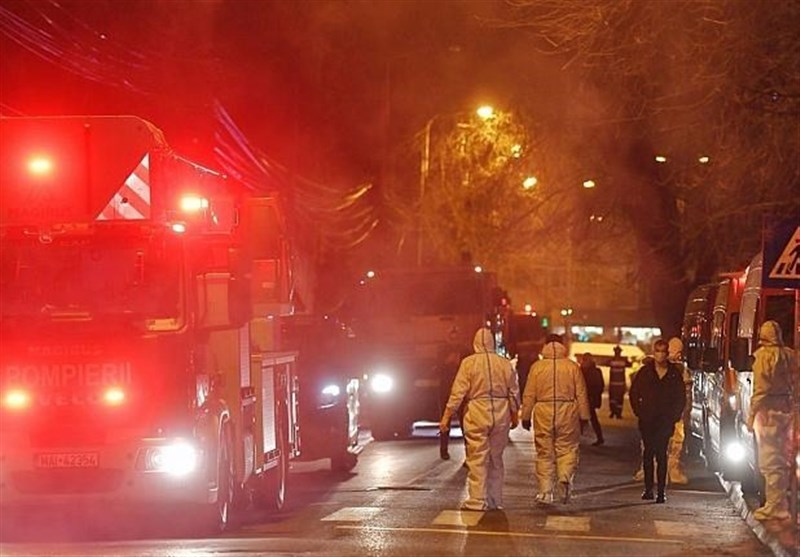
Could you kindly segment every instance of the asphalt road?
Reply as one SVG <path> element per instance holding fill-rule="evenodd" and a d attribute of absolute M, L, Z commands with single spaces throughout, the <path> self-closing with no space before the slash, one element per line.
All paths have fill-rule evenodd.
<path fill-rule="evenodd" d="M 52 514 L 0 519 L 3 528 L 0 555 L 89 555 L 213 557 L 268 555 L 485 555 L 490 556 L 587 555 L 676 556 L 681 555 L 772 556 L 741 517 L 716 478 L 704 472 L 700 461 L 689 464 L 690 484 L 669 489 L 667 505 L 658 505 L 640 500 L 641 486 L 631 478 L 637 466 L 638 440 L 632 419 L 610 421 L 603 415 L 607 444 L 592 448 L 593 433 L 584 436 L 574 499 L 570 505 L 536 506 L 533 501 L 533 447 L 530 432 L 515 430 L 506 453 L 505 511 L 482 512 L 458 511 L 464 492 L 466 470 L 462 467 L 463 447 L 460 439 L 451 440 L 451 461 L 440 461 L 436 439 L 432 436 L 368 444 L 352 474 L 333 475 L 325 461 L 294 464 L 291 477 L 291 505 L 283 512 L 271 515 L 250 510 L 240 515 L 239 529 L 214 538 L 198 539 L 174 531 L 175 517 L 161 517 L 156 521 L 122 519 L 100 510 L 91 514 L 75 511 L 69 516 Z"/>

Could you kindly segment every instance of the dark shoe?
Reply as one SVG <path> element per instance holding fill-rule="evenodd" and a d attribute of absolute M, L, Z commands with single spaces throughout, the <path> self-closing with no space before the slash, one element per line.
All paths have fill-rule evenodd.
<path fill-rule="evenodd" d="M 655 501 L 655 503 L 659 504 L 663 504 L 666 502 L 666 498 L 664 493 L 659 493 L 656 498 Z"/>
<path fill-rule="evenodd" d="M 654 499 L 654 495 L 652 491 L 653 490 L 644 490 L 641 496 L 642 501 L 643 500 L 652 500 Z"/>
<path fill-rule="evenodd" d="M 600 446 L 604 444 L 604 440 L 603 439 L 599 439 L 592 443 L 592 446 Z"/>

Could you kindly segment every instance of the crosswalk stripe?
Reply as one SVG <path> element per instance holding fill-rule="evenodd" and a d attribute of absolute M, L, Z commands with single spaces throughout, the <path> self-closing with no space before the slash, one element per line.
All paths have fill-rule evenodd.
<path fill-rule="evenodd" d="M 371 518 L 382 511 L 384 508 L 376 507 L 344 507 L 320 519 L 322 521 L 360 522 Z"/>
<path fill-rule="evenodd" d="M 591 530 L 590 517 L 586 516 L 551 516 L 546 517 L 545 529 L 551 530 L 568 531 L 579 531 L 586 532 Z"/>
<path fill-rule="evenodd" d="M 621 536 L 609 536 L 578 534 L 562 534 L 550 532 L 526 532 L 492 531 L 468 529 L 424 528 L 396 527 L 384 527 L 353 525 L 335 525 L 336 530 L 348 530 L 368 532 L 392 532 L 450 534 L 456 534 L 470 536 L 506 537 L 527 538 L 533 538 L 560 539 L 630 543 L 676 544 L 681 546 L 686 541 L 666 538 L 652 538 Z"/>
<path fill-rule="evenodd" d="M 480 511 L 443 510 L 445 511 L 440 512 L 432 522 L 432 524 L 453 526 L 470 527 L 476 526 L 481 520 L 485 513 Z"/>
<path fill-rule="evenodd" d="M 708 533 L 708 529 L 691 523 L 685 522 L 658 520 L 654 520 L 655 529 L 658 535 L 673 537 L 690 537 L 701 536 Z"/>

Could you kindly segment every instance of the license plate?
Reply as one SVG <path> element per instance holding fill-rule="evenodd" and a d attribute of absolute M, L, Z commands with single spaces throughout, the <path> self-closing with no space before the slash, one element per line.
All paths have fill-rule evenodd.
<path fill-rule="evenodd" d="M 95 452 L 85 452 L 81 453 L 59 453 L 37 454 L 35 457 L 35 464 L 37 468 L 93 468 L 99 466 L 99 455 Z"/>
<path fill-rule="evenodd" d="M 426 388 L 431 388 L 440 386 L 440 381 L 437 379 L 419 379 L 414 381 L 415 387 Z"/>

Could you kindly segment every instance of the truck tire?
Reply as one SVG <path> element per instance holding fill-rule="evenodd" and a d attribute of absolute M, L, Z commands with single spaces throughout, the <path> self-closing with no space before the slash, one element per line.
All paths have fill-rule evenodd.
<path fill-rule="evenodd" d="M 288 485 L 289 460 L 288 453 L 288 435 L 284 427 L 280 427 L 279 432 L 280 437 L 278 442 L 279 454 L 277 458 L 278 462 L 276 466 L 266 471 L 261 481 L 261 488 L 256 497 L 256 502 L 260 508 L 273 512 L 281 511 L 285 507 L 287 499 Z"/>
<path fill-rule="evenodd" d="M 232 527 L 232 512 L 236 490 L 236 481 L 232 445 L 232 439 L 227 421 L 223 426 L 220 434 L 219 447 L 216 464 L 217 468 L 217 484 L 218 488 L 216 501 L 202 507 L 200 511 L 199 526 L 202 534 L 218 534 Z"/>

